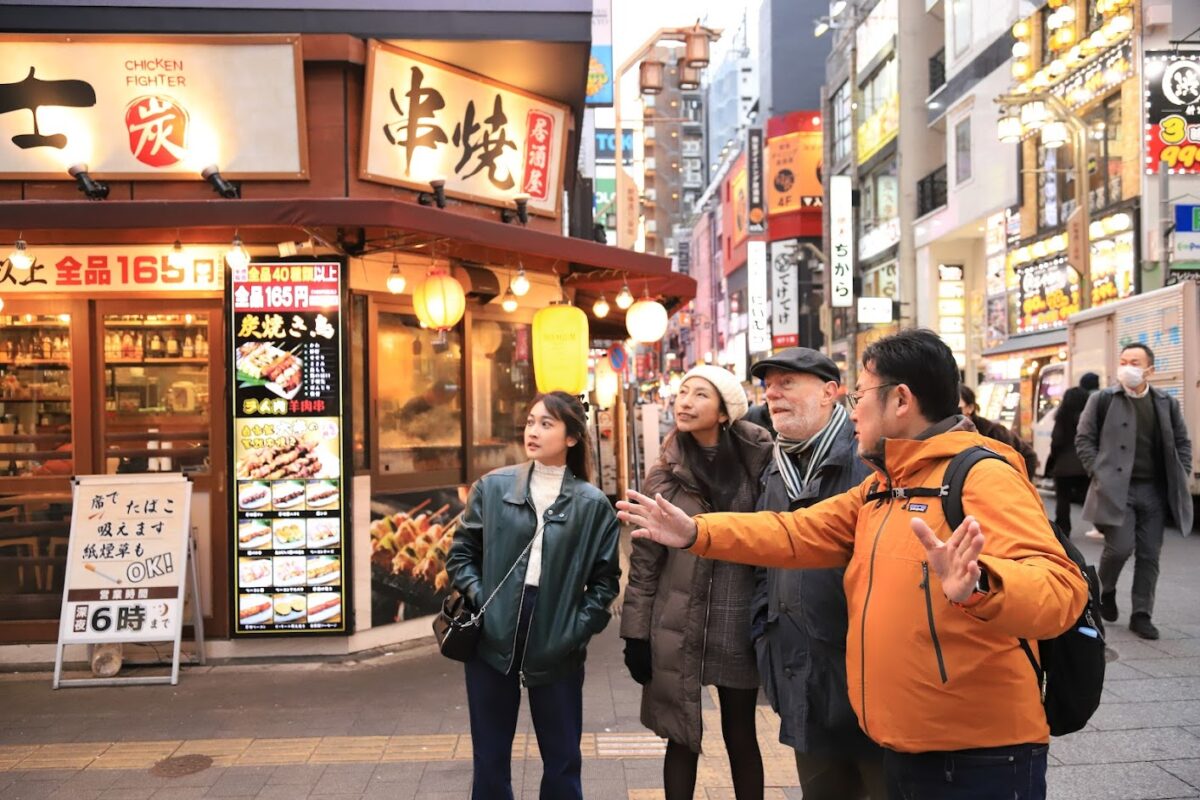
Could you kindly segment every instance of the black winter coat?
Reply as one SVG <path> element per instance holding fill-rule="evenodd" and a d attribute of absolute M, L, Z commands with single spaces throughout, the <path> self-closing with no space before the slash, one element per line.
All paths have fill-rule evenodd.
<path fill-rule="evenodd" d="M 843 583 L 844 569 L 759 569 L 752 616 L 759 669 L 766 695 L 781 718 L 779 740 L 801 753 L 860 756 L 882 753 L 863 733 L 849 702 L 846 671 L 847 605 Z M 872 470 L 857 456 L 853 425 L 847 423 L 808 490 L 808 495 L 792 503 L 774 459 L 764 471 L 758 510 L 787 511 L 809 506 L 859 485 Z"/>
<path fill-rule="evenodd" d="M 1075 445 L 1075 438 L 1081 415 L 1091 393 L 1080 386 L 1074 386 L 1065 391 L 1055 416 L 1047 467 L 1047 473 L 1054 477 L 1086 477 L 1086 473 L 1080 460 Z"/>

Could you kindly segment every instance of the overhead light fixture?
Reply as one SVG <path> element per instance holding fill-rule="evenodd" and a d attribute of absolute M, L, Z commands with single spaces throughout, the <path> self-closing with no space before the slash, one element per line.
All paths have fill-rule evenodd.
<path fill-rule="evenodd" d="M 531 284 L 526 275 L 523 265 L 520 265 L 517 273 L 511 281 L 509 288 L 517 297 L 523 297 L 529 292 Z"/>
<path fill-rule="evenodd" d="M 1018 40 L 1012 45 L 1012 57 L 1019 59 L 1027 57 L 1031 51 L 1029 43 L 1022 40 Z"/>
<path fill-rule="evenodd" d="M 529 196 L 525 194 L 518 194 L 512 199 L 516 210 L 505 208 L 501 210 L 501 221 L 507 224 L 510 223 L 515 219 L 519 220 L 522 225 L 528 224 L 528 204 Z"/>
<path fill-rule="evenodd" d="M 518 306 L 518 300 L 510 285 L 506 290 L 502 298 L 501 306 L 504 311 L 508 313 L 514 312 Z"/>
<path fill-rule="evenodd" d="M 639 65 L 639 86 L 641 94 L 656 95 L 662 92 L 663 86 L 664 65 L 662 61 L 651 59 L 646 59 Z"/>
<path fill-rule="evenodd" d="M 443 210 L 446 206 L 445 180 L 440 178 L 436 178 L 429 181 L 432 192 L 422 192 L 418 194 L 418 200 L 419 204 L 427 206 L 434 205 Z"/>
<path fill-rule="evenodd" d="M 834 0 L 830 7 L 830 11 L 829 15 L 832 19 L 838 17 L 845 9 L 847 5 L 846 0 Z"/>
<path fill-rule="evenodd" d="M 1029 36 L 1031 32 L 1031 28 L 1028 19 L 1023 19 L 1016 22 L 1012 27 L 1012 33 L 1015 39 L 1023 39 Z"/>
<path fill-rule="evenodd" d="M 1041 140 L 1042 146 L 1048 149 L 1056 149 L 1066 144 L 1069 137 L 1069 133 L 1065 123 L 1058 120 L 1046 122 L 1041 129 Z"/>
<path fill-rule="evenodd" d="M 708 66 L 710 60 L 709 51 L 709 34 L 706 30 L 698 26 L 686 32 L 684 37 L 685 45 L 685 58 L 689 67 L 696 69 L 702 69 Z"/>
<path fill-rule="evenodd" d="M 15 241 L 14 248 L 8 255 L 8 260 L 13 270 L 26 270 L 30 269 L 34 262 L 33 255 L 28 251 L 26 242 L 23 238 L 19 238 Z"/>
<path fill-rule="evenodd" d="M 1030 133 L 1040 129 L 1046 122 L 1049 115 L 1044 101 L 1031 101 L 1022 105 L 1020 115 L 1021 122 L 1024 133 Z"/>
<path fill-rule="evenodd" d="M 244 245 L 242 240 L 239 234 L 235 232 L 230 248 L 225 254 L 225 258 L 230 267 L 236 270 L 245 268 L 250 263 L 250 256 Z"/>
<path fill-rule="evenodd" d="M 167 258 L 167 265 L 175 269 L 183 269 L 186 265 L 186 254 L 179 238 L 177 237 Z"/>
<path fill-rule="evenodd" d="M 391 268 L 386 280 L 386 287 L 391 294 L 397 295 L 403 293 L 406 286 L 406 281 L 399 267 L 397 258 L 394 253 Z"/>
<path fill-rule="evenodd" d="M 700 88 L 700 72 L 699 68 L 689 67 L 685 57 L 681 57 L 677 62 L 678 76 L 678 86 L 681 91 L 693 91 Z"/>
<path fill-rule="evenodd" d="M 103 200 L 108 196 L 110 189 L 107 184 L 95 180 L 89 174 L 89 166 L 85 163 L 78 163 L 68 167 L 68 174 L 76 180 L 78 190 L 91 200 Z"/>
<path fill-rule="evenodd" d="M 632 306 L 635 300 L 628 286 L 626 281 L 614 301 L 620 310 L 627 310 Z"/>
<path fill-rule="evenodd" d="M 592 309 L 594 314 L 597 318 L 605 318 L 608 314 L 610 310 L 610 307 L 603 294 L 602 294 L 594 304 Z"/>
<path fill-rule="evenodd" d="M 1018 143 L 1021 139 L 1022 135 L 1022 126 L 1020 118 L 1010 111 L 1005 111 L 998 121 L 997 126 L 997 135 L 1000 142 L 1008 144 Z"/>
<path fill-rule="evenodd" d="M 815 22 L 813 35 L 816 39 L 822 36 L 830 29 L 830 21 L 828 17 L 821 17 Z"/>
<path fill-rule="evenodd" d="M 214 191 L 223 198 L 230 199 L 236 199 L 240 198 L 240 186 L 233 183 L 222 176 L 216 164 L 210 164 L 202 169 L 200 173 L 203 178 L 211 185 Z"/>

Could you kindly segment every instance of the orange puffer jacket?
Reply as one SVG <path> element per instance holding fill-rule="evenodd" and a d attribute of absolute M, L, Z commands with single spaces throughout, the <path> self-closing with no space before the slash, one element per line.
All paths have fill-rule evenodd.
<path fill-rule="evenodd" d="M 884 455 L 873 464 L 877 472 L 853 490 L 792 513 L 716 514 L 697 516 L 698 536 L 692 551 L 702 556 L 772 567 L 816 568 L 846 566 L 844 585 L 848 601 L 847 669 L 850 700 L 865 733 L 881 745 L 902 752 L 927 752 L 1048 742 L 1049 732 L 1033 668 L 1017 639 L 1049 639 L 1065 631 L 1081 614 L 1089 592 L 1085 580 L 1054 537 L 1037 491 L 1024 476 L 1020 456 L 1009 447 L 970 431 L 952 431 L 921 440 L 884 440 Z M 1012 467 L 993 459 L 980 462 L 969 472 L 963 491 L 964 511 L 979 521 L 986 541 L 979 562 L 989 578 L 989 593 L 957 606 L 948 601 L 909 522 L 922 517 L 943 541 L 951 535 L 938 498 L 866 500 L 872 489 L 938 487 L 950 457 L 977 444 L 1000 452 Z"/>

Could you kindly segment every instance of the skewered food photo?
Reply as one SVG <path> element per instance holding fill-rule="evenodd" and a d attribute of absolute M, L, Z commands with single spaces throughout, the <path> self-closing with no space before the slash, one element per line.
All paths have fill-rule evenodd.
<path fill-rule="evenodd" d="M 282 349 L 271 341 L 246 342 L 237 348 L 236 366 L 239 380 L 245 383 L 262 385 L 283 399 L 290 400 L 295 397 L 302 383 L 302 361 L 292 352 Z"/>

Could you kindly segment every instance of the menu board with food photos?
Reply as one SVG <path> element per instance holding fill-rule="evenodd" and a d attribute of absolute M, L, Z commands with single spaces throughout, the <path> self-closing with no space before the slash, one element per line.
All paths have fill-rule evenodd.
<path fill-rule="evenodd" d="M 335 262 L 254 263 L 232 272 L 232 405 L 234 412 L 232 467 L 234 518 L 234 626 L 236 634 L 347 633 L 346 527 L 349 518 L 344 489 L 340 308 L 342 264 Z"/>

